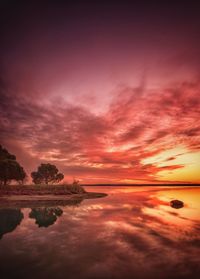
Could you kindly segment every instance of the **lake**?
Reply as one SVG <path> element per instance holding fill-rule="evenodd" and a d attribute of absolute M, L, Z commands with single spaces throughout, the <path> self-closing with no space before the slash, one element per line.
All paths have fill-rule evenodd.
<path fill-rule="evenodd" d="M 85 187 L 87 191 L 101 192 L 108 193 L 107 197 L 85 200 L 66 206 L 55 206 L 43 208 L 0 209 L 0 275 L 2 279 L 11 278 L 43 278 L 61 278 L 98 279 L 145 278 L 151 279 L 162 278 L 199 278 L 200 264 L 200 187 L 138 187 L 104 186 L 102 187 Z M 184 202 L 184 206 L 180 208 L 170 207 L 170 201 L 176 199 Z"/>

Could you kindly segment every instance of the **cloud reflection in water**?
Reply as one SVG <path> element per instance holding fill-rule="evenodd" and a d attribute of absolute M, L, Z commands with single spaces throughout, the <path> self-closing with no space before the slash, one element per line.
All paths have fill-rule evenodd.
<path fill-rule="evenodd" d="M 200 210 L 198 202 L 200 195 L 200 188 L 194 188 L 151 188 L 103 187 L 94 190 L 100 192 L 105 192 L 109 194 L 106 198 L 90 200 L 85 200 L 77 206 L 62 207 L 63 214 L 50 227 L 36 227 L 34 220 L 29 218 L 30 209 L 23 209 L 24 218 L 20 226 L 10 234 L 6 234 L 0 242 L 0 256 L 1 260 L 0 267 L 9 275 L 13 271 L 24 279 L 27 275 L 31 278 L 79 278 L 152 278 L 196 278 L 200 268 L 199 264 L 200 242 L 199 232 Z M 169 202 L 173 197 L 184 201 L 185 207 L 178 210 L 170 207 Z M 9 266 L 12 265 L 12 271 Z"/>

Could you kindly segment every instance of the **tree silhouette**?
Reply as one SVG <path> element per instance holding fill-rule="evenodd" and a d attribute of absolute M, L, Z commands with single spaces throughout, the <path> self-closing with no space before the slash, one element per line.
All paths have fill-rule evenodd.
<path fill-rule="evenodd" d="M 1 185 L 5 185 L 9 183 L 13 180 L 17 181 L 19 183 L 23 183 L 24 179 L 26 178 L 26 174 L 22 166 L 16 161 L 16 157 L 10 153 L 0 145 L 0 183 Z"/>
<path fill-rule="evenodd" d="M 58 170 L 55 165 L 49 164 L 49 163 L 47 164 L 41 164 L 36 172 L 32 172 L 31 175 L 32 179 L 35 184 L 41 184 L 43 183 L 48 185 L 49 182 L 53 183 L 57 183 L 61 181 L 64 177 L 64 175 L 63 174 L 58 172 Z"/>

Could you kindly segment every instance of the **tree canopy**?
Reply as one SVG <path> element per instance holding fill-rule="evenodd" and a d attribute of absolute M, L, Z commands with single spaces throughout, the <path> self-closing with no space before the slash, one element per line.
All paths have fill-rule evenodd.
<path fill-rule="evenodd" d="M 37 171 L 31 173 L 31 175 L 32 179 L 35 184 L 40 184 L 57 183 L 61 181 L 64 177 L 64 175 L 63 174 L 58 172 L 58 170 L 55 165 L 53 165 L 48 163 L 46 164 L 42 164 L 39 166 Z"/>
<path fill-rule="evenodd" d="M 1 184 L 5 185 L 9 183 L 13 180 L 17 181 L 19 183 L 23 183 L 24 179 L 26 178 L 26 174 L 22 166 L 16 161 L 16 157 L 8 152 L 7 150 L 0 145 L 0 184 L 3 185 Z"/>

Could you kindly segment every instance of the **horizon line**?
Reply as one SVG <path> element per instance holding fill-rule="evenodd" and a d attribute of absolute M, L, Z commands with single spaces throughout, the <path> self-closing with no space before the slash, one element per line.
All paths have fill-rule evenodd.
<path fill-rule="evenodd" d="M 200 186 L 200 183 L 142 183 L 144 184 L 136 183 L 99 183 L 91 184 L 87 183 L 87 184 L 82 183 L 79 185 L 84 186 Z"/>

